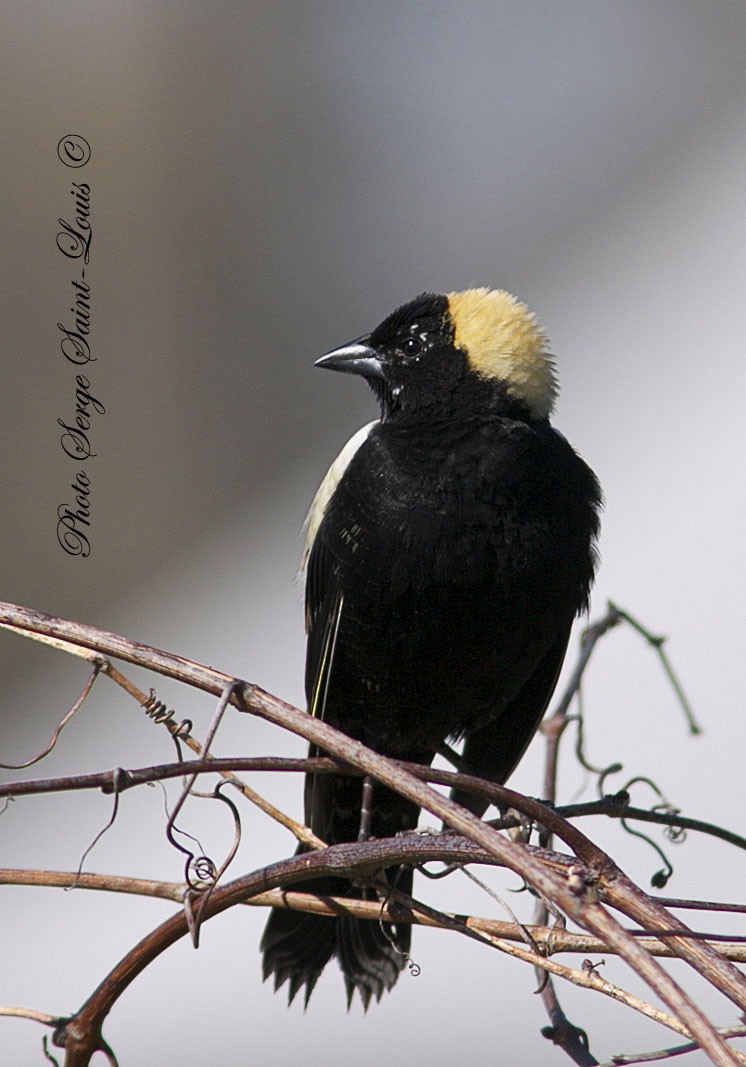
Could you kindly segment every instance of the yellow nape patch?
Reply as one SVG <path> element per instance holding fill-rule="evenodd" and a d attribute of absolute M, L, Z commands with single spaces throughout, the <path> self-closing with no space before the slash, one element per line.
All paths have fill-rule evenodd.
<path fill-rule="evenodd" d="M 473 370 L 483 377 L 499 379 L 513 396 L 524 403 L 534 417 L 546 417 L 551 413 L 558 390 L 552 361 L 546 350 L 547 340 L 531 311 L 507 291 L 482 288 L 447 294 L 449 312 L 454 327 L 456 347 L 464 351 Z"/>

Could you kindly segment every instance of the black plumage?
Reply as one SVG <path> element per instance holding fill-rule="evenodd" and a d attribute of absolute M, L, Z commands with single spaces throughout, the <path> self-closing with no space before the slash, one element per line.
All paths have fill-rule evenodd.
<path fill-rule="evenodd" d="M 464 739 L 463 768 L 503 783 L 519 760 L 542 718 L 563 661 L 573 618 L 586 607 L 594 572 L 600 490 L 594 474 L 548 421 L 557 388 L 544 336 L 527 308 L 503 291 L 479 289 L 445 295 L 425 294 L 394 312 L 373 333 L 321 358 L 318 365 L 364 375 L 378 397 L 382 417 L 353 438 L 321 485 L 308 519 L 306 596 L 307 646 L 306 687 L 309 710 L 385 755 L 429 764 L 443 741 Z M 365 1006 L 393 985 L 407 960 L 410 926 L 318 917 L 277 909 L 271 913 L 263 939 L 265 978 L 273 973 L 276 987 L 288 980 L 290 999 L 305 985 L 306 1003 L 326 963 L 335 955 L 343 972 L 350 1001 L 356 989 Z M 329 843 L 356 840 L 360 827 L 361 779 L 310 775 L 305 786 L 305 817 L 315 833 Z M 417 806 L 375 785 L 369 833 L 378 838 L 416 827 Z M 294 887 L 326 895 L 373 895 L 340 879 L 325 878 Z M 413 873 L 403 868 L 386 872 L 389 883 L 409 892 Z M 486 804 L 458 792 L 454 797 L 481 816 Z"/>

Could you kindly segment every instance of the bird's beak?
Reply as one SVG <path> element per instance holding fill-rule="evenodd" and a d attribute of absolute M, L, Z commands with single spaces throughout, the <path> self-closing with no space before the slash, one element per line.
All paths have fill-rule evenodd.
<path fill-rule="evenodd" d="M 370 339 L 369 335 L 365 335 L 324 355 L 314 362 L 314 366 L 360 375 L 369 378 L 384 378 L 384 372 L 378 353 L 369 343 Z"/>

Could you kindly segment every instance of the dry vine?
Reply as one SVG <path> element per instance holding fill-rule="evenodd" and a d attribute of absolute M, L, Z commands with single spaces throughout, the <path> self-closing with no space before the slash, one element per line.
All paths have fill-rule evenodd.
<path fill-rule="evenodd" d="M 569 709 L 597 641 L 621 621 L 631 624 L 655 647 L 685 707 L 693 733 L 698 729 L 665 655 L 661 642 L 613 604 L 604 618 L 587 630 L 576 670 L 555 712 L 547 720 L 546 804 L 469 776 L 400 763 L 386 758 L 255 686 L 182 658 L 103 631 L 0 602 L 0 625 L 89 660 L 92 671 L 78 700 L 62 720 L 40 758 L 44 757 L 102 673 L 128 691 L 175 739 L 180 759 L 174 764 L 8 784 L 0 788 L 0 797 L 68 790 L 97 789 L 115 795 L 149 781 L 186 777 L 179 802 L 166 829 L 172 837 L 175 814 L 202 774 L 216 774 L 314 850 L 225 882 L 224 875 L 240 837 L 240 816 L 219 785 L 211 795 L 230 806 L 236 823 L 236 842 L 220 866 L 171 839 L 186 855 L 184 884 L 171 884 L 84 873 L 0 871 L 0 884 L 55 885 L 157 896 L 180 902 L 182 908 L 130 950 L 71 1017 L 59 1018 L 28 1009 L 0 1008 L 0 1014 L 20 1015 L 51 1027 L 53 1044 L 65 1051 L 65 1067 L 83 1067 L 98 1050 L 114 1065 L 117 1057 L 102 1035 L 104 1021 L 125 989 L 170 945 L 189 933 L 196 945 L 201 924 L 236 904 L 285 906 L 323 913 L 344 909 L 375 922 L 387 917 L 454 930 L 535 966 L 542 977 L 542 993 L 552 1025 L 543 1032 L 579 1064 L 597 1064 L 584 1033 L 563 1015 L 552 975 L 612 997 L 682 1036 L 687 1044 L 653 1053 L 613 1058 L 616 1064 L 668 1057 L 700 1047 L 714 1064 L 731 1066 L 746 1061 L 726 1040 L 746 1032 L 743 1027 L 716 1028 L 657 960 L 673 956 L 686 962 L 739 1010 L 746 1014 L 746 979 L 735 963 L 746 960 L 746 946 L 736 938 L 724 940 L 692 930 L 668 909 L 697 903 L 650 896 L 627 877 L 610 856 L 593 843 L 567 816 L 606 814 L 626 822 L 643 819 L 714 834 L 742 849 L 746 842 L 736 834 L 683 817 L 664 803 L 651 812 L 631 807 L 627 792 L 569 809 L 554 808 L 558 743 L 571 719 Z M 308 770 L 370 775 L 442 820 L 449 831 L 328 847 L 242 782 L 236 771 Z M 376 883 L 377 871 L 403 862 L 421 866 L 435 860 L 454 867 L 478 864 L 506 867 L 520 876 L 540 899 L 534 925 L 446 914 L 386 887 L 386 902 L 326 901 L 291 890 L 294 883 L 314 873 L 343 875 Z M 208 752 L 228 705 L 240 712 L 258 716 L 311 741 L 329 755 L 315 760 L 264 758 L 216 760 Z M 124 660 L 221 698 L 204 746 L 191 737 L 191 723 L 180 721 L 154 695 L 141 693 L 109 660 Z M 667 1008 L 663 1010 L 602 979 L 587 959 L 579 969 L 555 961 L 558 952 L 619 954 Z M 484 793 L 503 813 L 503 818 L 487 824 L 429 786 L 429 781 Z M 524 825 L 523 839 L 506 835 L 505 828 Z M 182 760 L 180 745 L 187 745 L 198 758 Z M 539 845 L 529 844 L 531 825 L 539 829 Z M 724 910 L 746 910 L 746 905 L 709 905 Z M 633 932 L 625 928 L 615 912 L 636 924 Z M 569 918 L 583 933 L 572 933 L 563 928 Z M 598 771 L 600 785 L 612 768 Z M 553 849 L 554 837 L 562 841 L 562 852 Z"/>

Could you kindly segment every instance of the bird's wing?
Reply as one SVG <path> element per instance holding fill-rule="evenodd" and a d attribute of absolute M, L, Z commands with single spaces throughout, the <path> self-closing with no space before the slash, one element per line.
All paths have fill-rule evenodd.
<path fill-rule="evenodd" d="M 540 723 L 554 690 L 563 663 L 572 624 L 567 624 L 562 630 L 553 644 L 540 661 L 518 694 L 491 722 L 470 732 L 466 737 L 460 769 L 499 784 L 504 783 L 517 765 Z M 481 817 L 489 803 L 476 796 L 453 789 L 451 797 Z"/>
<path fill-rule="evenodd" d="M 321 719 L 325 719 L 335 651 L 341 623 L 344 599 L 335 561 L 322 536 L 316 536 L 308 559 L 306 579 L 306 625 L 307 629 L 306 682 L 307 705 L 309 713 Z M 308 774 L 305 780 L 305 819 L 317 835 L 326 841 L 334 808 L 334 786 L 332 776 Z M 309 747 L 309 756 L 313 758 L 324 753 L 312 743 Z"/>
<path fill-rule="evenodd" d="M 375 420 L 361 428 L 346 444 L 328 470 L 315 496 L 305 521 L 306 541 L 300 569 L 306 571 L 305 620 L 308 639 L 306 662 L 306 692 L 309 712 L 324 719 L 324 700 L 328 688 L 335 647 L 343 611 L 343 591 L 340 584 L 338 563 L 323 530 L 323 522 L 335 493 L 352 459 L 379 421 Z"/>

